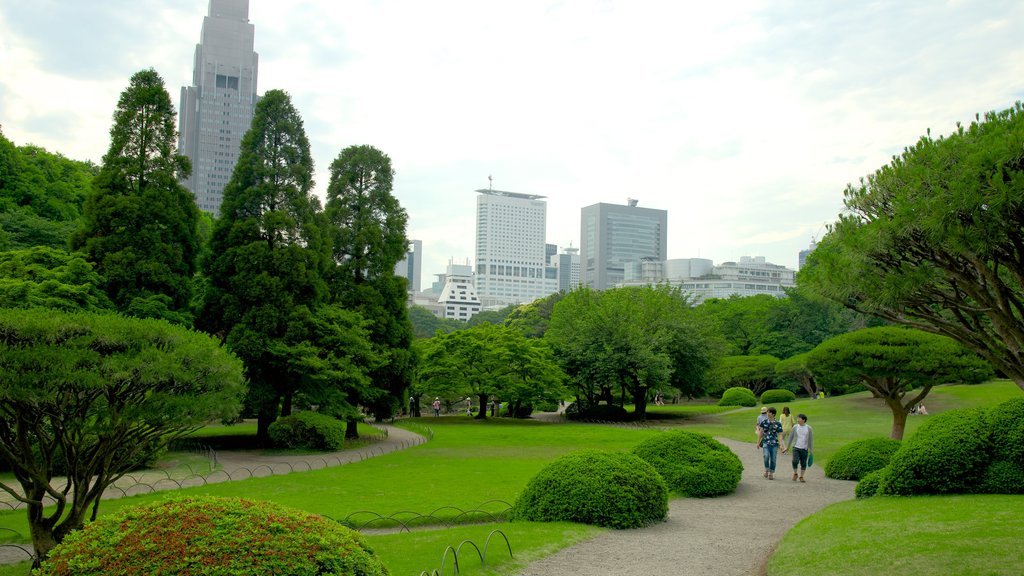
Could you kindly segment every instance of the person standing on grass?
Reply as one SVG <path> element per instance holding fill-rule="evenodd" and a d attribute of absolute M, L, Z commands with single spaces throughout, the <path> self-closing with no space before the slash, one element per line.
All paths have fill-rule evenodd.
<path fill-rule="evenodd" d="M 776 459 L 779 446 L 779 436 L 782 432 L 782 424 L 776 419 L 777 409 L 771 406 L 767 410 L 767 418 L 759 423 L 760 438 L 760 443 L 762 447 L 764 464 L 765 470 L 763 475 L 770 480 L 774 480 L 774 474 L 776 467 Z"/>
<path fill-rule="evenodd" d="M 439 397 L 435 397 L 435 399 L 432 404 L 433 412 L 435 417 L 439 417 L 440 413 L 441 403 Z"/>
<path fill-rule="evenodd" d="M 797 423 L 789 437 L 787 445 L 783 450 L 783 454 L 791 447 L 793 447 L 792 465 L 793 469 L 792 481 L 796 481 L 805 482 L 804 475 L 806 469 L 808 465 L 808 460 L 813 448 L 813 430 L 807 423 L 807 417 L 804 413 L 797 416 Z M 799 476 L 797 472 L 799 464 Z"/>
<path fill-rule="evenodd" d="M 789 436 L 790 432 L 795 424 L 795 417 L 792 415 L 788 406 L 783 406 L 782 413 L 779 418 L 779 421 L 782 425 L 783 430 L 782 437 L 782 442 L 785 443 Z"/>

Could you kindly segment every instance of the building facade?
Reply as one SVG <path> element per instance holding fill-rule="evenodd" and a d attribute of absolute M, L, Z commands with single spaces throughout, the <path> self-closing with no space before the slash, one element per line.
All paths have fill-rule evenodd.
<path fill-rule="evenodd" d="M 410 294 L 419 293 L 421 282 L 422 246 L 422 241 L 418 240 L 410 240 L 408 250 L 405 258 L 397 263 L 394 270 L 394 274 L 408 279 L 407 289 Z"/>
<path fill-rule="evenodd" d="M 487 189 L 477 190 L 475 279 L 477 291 L 485 307 L 493 307 L 530 302 L 555 292 L 556 279 L 547 272 L 546 217 L 546 203 L 543 196 Z"/>
<path fill-rule="evenodd" d="M 198 208 L 217 216 L 223 197 L 223 189 L 230 178 L 237 161 L 242 137 L 250 127 L 257 98 L 258 55 L 254 51 L 254 26 L 248 20 L 249 0 L 209 0 L 209 13 L 203 20 L 200 41 L 195 50 L 192 86 L 182 87 L 179 114 L 179 152 L 189 157 L 192 164 L 192 175 L 182 183 L 194 193 Z"/>
<path fill-rule="evenodd" d="M 581 236 L 580 247 L 581 281 L 583 285 L 596 290 L 606 290 L 624 282 L 627 268 L 634 268 L 644 261 L 665 261 L 667 256 L 667 211 L 656 209 L 637 207 L 637 200 L 629 199 L 626 205 L 617 205 L 601 203 L 583 208 L 581 212 Z"/>
<path fill-rule="evenodd" d="M 566 292 L 570 291 L 578 287 L 581 281 L 580 274 L 580 262 L 579 249 L 571 246 L 564 249 L 562 253 L 551 256 L 549 262 L 551 267 L 555 268 L 557 283 L 557 291 Z"/>
<path fill-rule="evenodd" d="M 472 267 L 468 265 L 449 264 L 445 277 L 445 283 L 440 296 L 437 301 L 442 311 L 442 317 L 465 321 L 481 311 L 481 301 L 478 297 L 473 274 Z"/>

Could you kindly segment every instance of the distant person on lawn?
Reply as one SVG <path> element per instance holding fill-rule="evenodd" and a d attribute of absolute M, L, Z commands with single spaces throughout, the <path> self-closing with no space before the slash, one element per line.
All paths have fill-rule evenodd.
<path fill-rule="evenodd" d="M 773 407 L 767 407 L 767 418 L 759 423 L 760 438 L 759 443 L 762 447 L 764 464 L 765 470 L 763 476 L 773 481 L 776 467 L 776 459 L 779 446 L 779 436 L 782 432 L 782 425 L 776 418 L 777 410 Z"/>
<path fill-rule="evenodd" d="M 807 423 L 807 416 L 800 413 L 797 417 L 797 423 L 789 437 L 787 445 L 783 450 L 784 454 L 791 447 L 793 448 L 792 465 L 793 471 L 792 480 L 795 481 L 805 482 L 804 475 L 806 469 L 808 465 L 808 460 L 813 448 L 813 430 Z M 797 472 L 799 464 L 799 476 Z"/>
<path fill-rule="evenodd" d="M 441 403 L 439 399 L 439 397 L 435 397 L 435 399 L 432 404 L 433 412 L 435 417 L 438 417 L 440 414 Z"/>
<path fill-rule="evenodd" d="M 779 418 L 779 422 L 782 424 L 783 430 L 782 441 L 785 442 L 788 438 L 789 434 L 796 422 L 794 415 L 792 415 L 788 406 L 783 406 L 782 413 Z"/>

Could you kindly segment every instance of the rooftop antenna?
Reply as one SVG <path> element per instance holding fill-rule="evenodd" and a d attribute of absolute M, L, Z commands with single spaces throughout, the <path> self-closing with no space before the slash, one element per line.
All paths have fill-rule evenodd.
<path fill-rule="evenodd" d="M 493 180 L 491 175 L 488 175 L 489 185 L 489 191 L 493 191 Z"/>

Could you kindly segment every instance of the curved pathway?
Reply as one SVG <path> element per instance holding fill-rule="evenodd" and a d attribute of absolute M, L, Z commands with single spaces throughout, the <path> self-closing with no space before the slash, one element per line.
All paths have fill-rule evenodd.
<path fill-rule="evenodd" d="M 805 475 L 806 483 L 791 482 L 790 454 L 780 455 L 776 478 L 770 481 L 762 477 L 763 467 L 761 452 L 753 444 L 718 438 L 740 457 L 745 469 L 736 492 L 726 496 L 706 499 L 678 498 L 670 501 L 668 521 L 647 528 L 632 530 L 612 530 L 531 564 L 521 572 L 521 576 L 592 576 L 602 574 L 622 576 L 692 575 L 709 576 L 764 576 L 767 559 L 785 533 L 802 519 L 833 503 L 854 498 L 855 482 L 826 479 L 820 466 L 812 466 Z"/>

